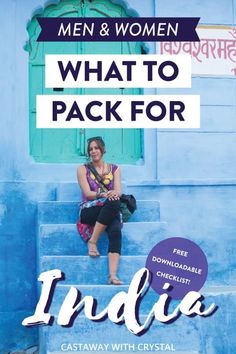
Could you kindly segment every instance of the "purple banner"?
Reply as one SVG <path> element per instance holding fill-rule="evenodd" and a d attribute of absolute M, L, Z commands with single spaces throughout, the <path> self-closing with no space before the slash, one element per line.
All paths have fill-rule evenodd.
<path fill-rule="evenodd" d="M 37 40 L 40 42 L 46 42 L 51 41 L 55 42 L 62 41 L 72 42 L 89 41 L 112 41 L 143 41 L 150 42 L 155 41 L 159 42 L 166 41 L 188 41 L 193 42 L 200 41 L 196 31 L 196 27 L 200 18 L 146 18 L 61 18 L 41 18 L 43 17 L 37 19 L 42 29 Z"/>

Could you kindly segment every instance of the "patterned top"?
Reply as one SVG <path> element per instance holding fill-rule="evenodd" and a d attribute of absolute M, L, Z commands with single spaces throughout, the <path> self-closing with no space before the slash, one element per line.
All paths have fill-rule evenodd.
<path fill-rule="evenodd" d="M 113 164 L 109 164 L 109 172 L 103 176 L 102 175 L 102 180 L 108 190 L 110 190 L 114 189 L 114 174 L 118 167 L 117 165 Z M 86 174 L 87 180 L 89 184 L 91 191 L 93 191 L 97 192 L 100 187 L 99 188 L 99 184 L 94 175 L 85 164 L 86 170 Z M 85 200 L 86 200 L 86 198 L 82 198 Z"/>
<path fill-rule="evenodd" d="M 101 198 L 93 200 L 87 200 L 83 195 L 83 200 L 81 204 L 80 202 L 80 207 L 79 218 L 77 222 L 77 228 L 78 232 L 84 241 L 87 242 L 91 238 L 93 231 L 93 226 L 86 224 L 82 224 L 80 220 L 80 214 L 82 209 L 84 208 L 88 208 L 92 206 L 104 205 L 106 198 Z M 111 164 L 110 163 L 109 168 L 110 168 L 108 173 L 103 176 L 103 182 L 106 186 L 108 190 L 110 190 L 114 188 L 114 174 L 118 167 L 117 165 Z M 86 175 L 91 191 L 98 191 L 99 185 L 94 175 L 93 174 L 85 164 L 86 170 Z M 121 215 L 121 219 L 122 221 L 122 217 Z"/>

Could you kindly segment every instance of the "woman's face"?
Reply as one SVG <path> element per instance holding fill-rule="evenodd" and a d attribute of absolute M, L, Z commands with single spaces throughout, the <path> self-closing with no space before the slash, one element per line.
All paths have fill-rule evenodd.
<path fill-rule="evenodd" d="M 92 141 L 89 145 L 89 155 L 92 159 L 94 161 L 100 161 L 102 158 L 102 153 L 99 146 L 98 145 L 96 141 Z"/>

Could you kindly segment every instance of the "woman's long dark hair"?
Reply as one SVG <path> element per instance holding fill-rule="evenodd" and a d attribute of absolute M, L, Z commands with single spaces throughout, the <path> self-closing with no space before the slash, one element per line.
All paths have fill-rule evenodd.
<path fill-rule="evenodd" d="M 97 143 L 98 147 L 100 150 L 102 154 L 102 155 L 106 152 L 105 149 L 105 144 L 103 138 L 99 136 L 100 137 L 96 136 L 98 137 L 92 137 L 87 140 L 88 145 L 87 146 L 87 153 L 89 158 L 90 154 L 89 151 L 91 143 L 94 141 Z"/>

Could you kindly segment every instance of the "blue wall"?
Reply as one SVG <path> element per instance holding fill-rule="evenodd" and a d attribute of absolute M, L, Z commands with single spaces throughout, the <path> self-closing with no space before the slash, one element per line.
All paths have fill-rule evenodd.
<path fill-rule="evenodd" d="M 0 146 L 1 155 L 0 178 L 0 261 L 1 269 L 0 314 L 2 325 L 0 335 L 0 352 L 26 348 L 37 343 L 37 330 L 28 329 L 21 326 L 22 319 L 33 311 L 36 300 L 36 254 L 37 250 L 36 235 L 36 222 L 37 200 L 56 200 L 58 182 L 75 182 L 75 165 L 53 165 L 35 164 L 28 154 L 28 55 L 23 49 L 27 36 L 26 26 L 36 8 L 44 4 L 43 0 L 2 0 L 1 5 L 2 12 L 0 38 L 1 50 L 1 113 Z M 236 195 L 236 156 L 235 152 L 236 142 L 236 79 L 210 78 L 194 77 L 192 90 L 178 90 L 179 93 L 189 92 L 201 95 L 201 128 L 197 131 L 172 131 L 164 130 L 156 132 L 145 131 L 145 167 L 133 176 L 138 176 L 137 183 L 147 180 L 147 176 L 157 176 L 159 187 L 153 185 L 149 187 L 129 187 L 147 200 L 147 192 L 153 198 L 160 199 L 162 221 L 168 221 L 170 235 L 182 235 L 197 240 L 207 240 L 201 244 L 209 257 L 216 257 L 216 267 L 225 262 L 234 254 Z M 145 7 L 142 0 L 130 0 L 128 7 L 136 9 L 140 16 L 201 16 L 201 24 L 236 24 L 236 0 L 181 0 L 177 1 L 165 0 L 145 0 Z M 236 285 L 234 271 L 236 265 L 232 262 L 226 264 L 230 273 L 228 279 L 221 279 L 219 272 L 215 280 L 217 284 Z M 129 176 L 130 167 L 123 167 L 125 177 Z M 150 142 L 156 146 L 154 151 L 149 151 Z M 157 166 L 156 171 L 150 171 L 151 166 Z M 213 256 L 210 246 L 217 250 Z M 152 53 L 154 47 L 150 45 Z"/>
<path fill-rule="evenodd" d="M 37 215 L 37 200 L 53 200 L 55 197 L 55 186 L 48 184 L 44 184 L 29 182 L 0 182 L 0 250 L 1 254 L 0 261 L 0 316 L 1 320 L 0 345 L 0 353 L 18 349 L 25 349 L 38 343 L 38 333 L 37 328 L 33 329 L 24 328 L 21 324 L 23 319 L 31 314 L 36 304 L 36 278 L 37 270 L 36 257 L 37 249 L 36 245 Z"/>

